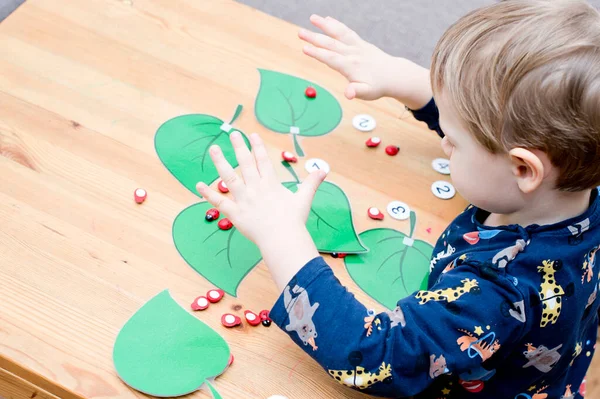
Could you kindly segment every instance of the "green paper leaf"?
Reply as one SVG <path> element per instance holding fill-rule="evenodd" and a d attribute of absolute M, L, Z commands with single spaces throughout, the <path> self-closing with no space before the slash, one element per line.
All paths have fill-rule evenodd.
<path fill-rule="evenodd" d="M 183 210 L 176 218 L 173 225 L 173 237 L 175 245 L 180 254 L 192 268 L 213 284 L 233 296 L 237 296 L 237 288 L 243 279 L 261 260 L 261 255 L 258 247 L 240 233 L 235 227 L 226 231 L 219 229 L 217 220 L 210 222 L 205 220 L 206 211 L 212 207 L 208 202 L 202 202 L 191 206 Z"/>
<path fill-rule="evenodd" d="M 228 344 L 217 332 L 187 312 L 174 301 L 167 289 L 150 300 L 131 317 L 118 334 L 114 347 L 113 358 L 116 370 L 120 378 L 132 388 L 150 395 L 164 397 L 181 396 L 198 390 L 209 378 L 218 376 L 226 369 L 230 355 Z"/>
<path fill-rule="evenodd" d="M 350 254 L 357 253 L 363 253 L 368 251 L 359 238 L 354 227 L 349 200 L 342 189 L 332 183 L 325 181 L 320 186 L 315 195 L 307 222 L 307 228 L 317 247 L 320 252 L 338 252 Z M 282 184 L 292 192 L 298 191 L 298 182 L 286 182 Z"/>
<path fill-rule="evenodd" d="M 434 248 L 428 243 L 417 239 L 410 245 L 410 239 L 403 233 L 389 228 L 379 228 L 366 231 L 359 235 L 365 245 L 370 248 L 369 253 L 346 257 L 344 261 L 348 272 L 357 285 L 370 296 L 389 309 L 394 309 L 399 300 L 426 286 L 429 273 L 429 262 Z"/>
<path fill-rule="evenodd" d="M 201 181 L 208 185 L 215 181 L 219 175 L 212 161 L 208 152 L 211 145 L 219 145 L 228 161 L 234 168 L 238 166 L 234 151 L 229 139 L 229 134 L 235 130 L 239 130 L 250 149 L 250 145 L 246 136 L 238 129 L 232 129 L 230 133 L 220 129 L 224 121 L 211 115 L 197 114 L 178 116 L 169 120 L 160 126 L 155 136 L 155 149 L 160 159 L 167 168 L 188 190 L 197 195 L 196 184 Z M 239 105 L 230 124 L 236 119 L 242 109 Z"/>
<path fill-rule="evenodd" d="M 342 110 L 338 101 L 329 91 L 318 85 L 303 79 L 271 70 L 259 69 L 261 77 L 260 86 L 255 105 L 255 111 L 256 117 L 261 124 L 271 130 L 279 133 L 290 134 L 290 127 L 296 127 L 300 129 L 298 135 L 311 137 L 325 135 L 337 127 L 342 117 Z M 309 98 L 305 97 L 305 91 L 308 86 L 314 87 L 317 92 L 316 98 Z M 304 156 L 303 151 L 294 136 L 294 145 L 299 156 Z"/>

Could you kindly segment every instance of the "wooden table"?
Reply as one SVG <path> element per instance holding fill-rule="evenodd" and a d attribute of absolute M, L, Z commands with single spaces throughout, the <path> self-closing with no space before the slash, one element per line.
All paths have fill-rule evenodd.
<path fill-rule="evenodd" d="M 258 66 L 297 75 L 326 86 L 339 98 L 345 113 L 342 123 L 332 134 L 302 141 L 307 155 L 328 160 L 333 170 L 328 179 L 340 185 L 350 198 L 358 232 L 381 225 L 408 232 L 408 223 L 387 218 L 382 224 L 366 218 L 368 206 L 383 207 L 394 198 L 408 202 L 418 214 L 416 237 L 432 242 L 466 203 L 458 197 L 444 202 L 431 195 L 430 184 L 441 177 L 429 167 L 432 159 L 442 155 L 437 137 L 407 114 L 401 105 L 390 99 L 367 103 L 343 99 L 344 78 L 302 55 L 296 27 L 231 1 L 201 0 L 72 0 L 58 4 L 55 0 L 30 0 L 0 25 L 0 326 L 0 395 L 18 398 L 115 398 L 144 397 L 119 381 L 111 359 L 113 343 L 120 328 L 141 305 L 166 287 L 183 307 L 212 286 L 185 263 L 172 245 L 171 224 L 181 210 L 198 200 L 172 177 L 156 156 L 152 141 L 158 125 L 175 116 L 190 113 L 205 113 L 228 119 L 238 103 L 246 106 L 236 126 L 246 132 L 261 132 L 274 159 L 291 146 L 289 137 L 271 132 L 260 126 L 252 113 L 259 82 Z M 293 399 L 364 397 L 335 383 L 277 328 L 241 328 L 227 331 L 219 325 L 220 314 L 237 305 L 258 310 L 271 307 L 278 294 L 262 263 L 241 285 L 238 298 L 227 297 L 223 303 L 197 316 L 225 336 L 237 361 L 215 384 L 225 398 L 264 398 L 277 393 Z M 364 147 L 366 135 L 351 128 L 352 115 L 367 112 L 378 120 L 377 134 L 387 143 L 398 143 L 402 154 L 393 158 Z M 361 299 L 380 310 L 349 278 L 341 260 L 330 260 L 338 276 Z M 147 202 L 138 207 L 131 196 L 137 186 L 150 192 Z M 283 168 L 277 168 L 282 179 L 287 178 Z M 197 392 L 193 397 L 208 397 L 207 393 Z"/>

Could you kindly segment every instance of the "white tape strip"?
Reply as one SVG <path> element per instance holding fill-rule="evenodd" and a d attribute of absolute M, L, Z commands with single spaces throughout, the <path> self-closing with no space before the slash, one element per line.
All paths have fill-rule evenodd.
<path fill-rule="evenodd" d="M 293 134 L 299 134 L 300 132 L 300 128 L 295 126 L 290 126 L 290 133 Z"/>
<path fill-rule="evenodd" d="M 229 125 L 231 124 L 225 122 L 221 125 L 220 129 L 228 133 L 233 129 L 232 125 Z"/>
<path fill-rule="evenodd" d="M 412 247 L 414 243 L 414 239 L 408 237 L 404 237 L 403 242 L 403 244 L 407 246 Z"/>

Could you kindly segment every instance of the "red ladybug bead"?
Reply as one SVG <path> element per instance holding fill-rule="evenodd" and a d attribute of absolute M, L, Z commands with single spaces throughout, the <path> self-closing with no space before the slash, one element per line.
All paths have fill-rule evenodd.
<path fill-rule="evenodd" d="M 230 357 L 228 363 L 228 367 L 230 367 L 233 363 L 234 362 L 234 358 L 233 354 L 230 354 Z"/>
<path fill-rule="evenodd" d="M 259 314 L 260 320 L 262 321 L 266 320 L 270 320 L 269 315 L 269 311 L 267 310 L 262 310 Z"/>
<path fill-rule="evenodd" d="M 310 86 L 306 88 L 305 93 L 306 97 L 311 98 L 315 98 L 317 94 L 316 89 Z"/>
<path fill-rule="evenodd" d="M 147 191 L 141 188 L 137 188 L 134 192 L 134 199 L 137 204 L 141 204 L 142 203 L 146 200 L 147 196 Z"/>
<path fill-rule="evenodd" d="M 367 147 L 377 147 L 381 143 L 381 139 L 378 137 L 371 137 L 365 143 Z"/>
<path fill-rule="evenodd" d="M 222 315 L 221 320 L 222 325 L 228 328 L 231 328 L 237 326 L 241 324 L 241 320 L 238 316 L 231 314 L 227 313 Z"/>
<path fill-rule="evenodd" d="M 348 255 L 346 253 L 342 253 L 332 252 L 331 255 L 333 258 L 344 258 Z"/>
<path fill-rule="evenodd" d="M 261 319 L 260 317 L 253 312 L 247 309 L 244 313 L 246 321 L 252 326 L 256 326 L 260 324 L 262 320 Z"/>
<path fill-rule="evenodd" d="M 297 162 L 297 158 L 291 153 L 287 151 L 283 151 L 282 153 L 282 157 L 284 161 L 290 162 L 293 163 Z"/>
<path fill-rule="evenodd" d="M 211 221 L 216 220 L 220 217 L 220 212 L 215 208 L 210 208 L 206 213 L 205 218 L 207 221 Z"/>
<path fill-rule="evenodd" d="M 191 308 L 195 311 L 199 311 L 206 310 L 209 306 L 210 304 L 208 300 L 205 296 L 198 296 L 191 305 Z"/>
<path fill-rule="evenodd" d="M 221 180 L 218 184 L 218 188 L 220 192 L 224 193 L 228 193 L 229 191 L 229 190 L 226 184 Z"/>
<path fill-rule="evenodd" d="M 372 207 L 368 209 L 368 215 L 371 219 L 378 220 L 382 220 L 384 219 L 384 215 L 383 214 L 379 209 L 375 207 Z"/>
<path fill-rule="evenodd" d="M 233 226 L 232 222 L 229 219 L 225 218 L 223 219 L 221 219 L 218 223 L 218 227 L 222 230 L 228 230 L 232 228 Z"/>
<path fill-rule="evenodd" d="M 397 155 L 400 149 L 398 146 L 390 145 L 391 146 L 387 146 L 385 150 L 388 155 L 393 156 Z"/>
<path fill-rule="evenodd" d="M 208 291 L 206 296 L 209 302 L 213 303 L 217 303 L 218 302 L 223 298 L 225 294 L 223 290 L 219 289 L 214 289 L 209 291 Z"/>

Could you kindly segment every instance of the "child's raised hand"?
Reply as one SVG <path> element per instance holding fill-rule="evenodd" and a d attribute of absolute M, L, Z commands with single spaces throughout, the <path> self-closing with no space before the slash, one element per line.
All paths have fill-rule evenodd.
<path fill-rule="evenodd" d="M 311 44 L 304 47 L 304 53 L 326 64 L 346 77 L 350 83 L 345 91 L 345 96 L 349 99 L 358 98 L 366 100 L 374 100 L 387 95 L 386 85 L 389 81 L 389 67 L 393 62 L 393 58 L 382 50 L 360 38 L 358 34 L 342 23 L 330 17 L 323 18 L 317 15 L 311 15 L 310 22 L 326 34 L 315 33 L 304 29 L 299 30 L 299 38 Z"/>
<path fill-rule="evenodd" d="M 206 200 L 220 210 L 239 230 L 243 234 L 263 250 L 273 243 L 278 242 L 283 238 L 293 242 L 296 236 L 308 235 L 305 226 L 315 192 L 325 177 L 325 173 L 321 171 L 312 172 L 303 182 L 296 193 L 292 193 L 279 182 L 262 140 L 257 134 L 251 134 L 250 139 L 253 149 L 251 154 L 239 132 L 233 132 L 230 137 L 239 165 L 242 177 L 237 174 L 225 158 L 219 146 L 212 146 L 209 151 L 220 176 L 227 186 L 234 198 L 231 199 L 212 189 L 202 182 L 197 183 L 197 190 Z"/>

